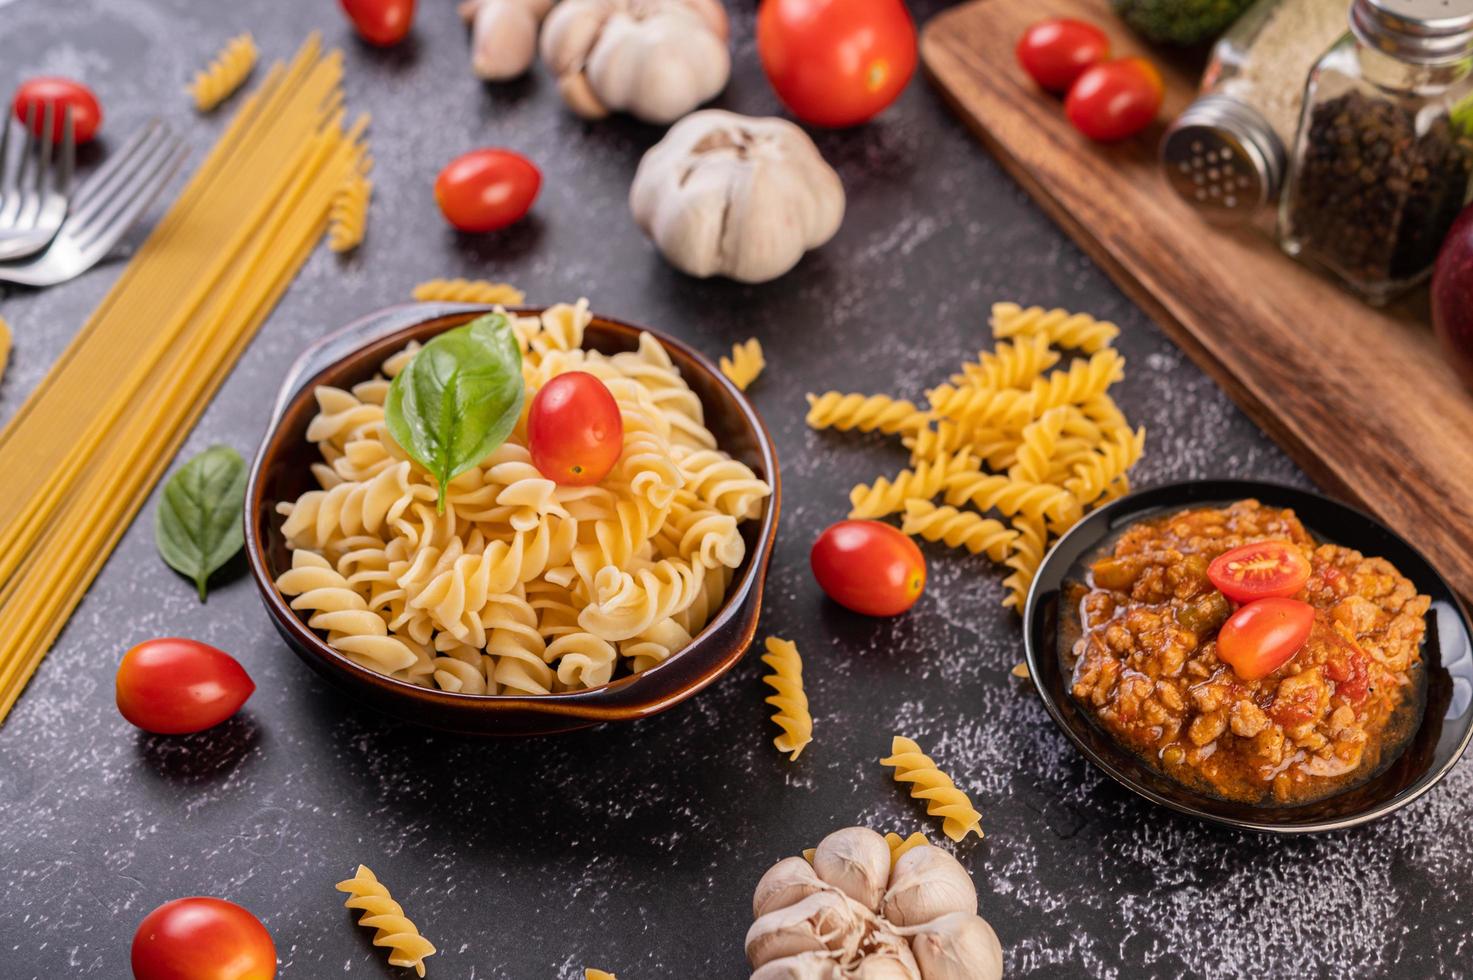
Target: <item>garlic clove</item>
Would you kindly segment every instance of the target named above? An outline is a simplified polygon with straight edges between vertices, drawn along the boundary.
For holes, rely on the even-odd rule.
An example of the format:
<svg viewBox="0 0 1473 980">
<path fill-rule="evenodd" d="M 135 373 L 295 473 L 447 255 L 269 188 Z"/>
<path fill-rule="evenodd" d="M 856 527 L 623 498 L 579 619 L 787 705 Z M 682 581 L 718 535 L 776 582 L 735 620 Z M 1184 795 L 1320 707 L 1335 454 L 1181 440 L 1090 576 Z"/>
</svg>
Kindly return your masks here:
<svg viewBox="0 0 1473 980">
<path fill-rule="evenodd" d="M 551 6 L 551 0 L 470 0 L 460 8 L 463 15 L 469 7 L 473 12 L 472 31 L 472 69 L 477 76 L 486 80 L 508 80 L 519 76 L 527 71 L 535 57 L 538 28 Z"/>
<path fill-rule="evenodd" d="M 865 958 L 851 968 L 851 980 L 921 980 L 919 967 L 906 940 L 881 927 L 871 934 L 865 945 Z"/>
<path fill-rule="evenodd" d="M 811 952 L 772 961 L 755 971 L 749 980 L 849 980 L 833 954 Z"/>
<path fill-rule="evenodd" d="M 881 903 L 881 915 L 895 926 L 915 926 L 954 912 L 975 914 L 978 906 L 976 890 L 969 873 L 950 853 L 938 847 L 928 845 L 913 848 L 898 859 L 890 876 L 890 886 Z"/>
<path fill-rule="evenodd" d="M 919 926 L 903 930 L 909 937 L 922 980 L 1001 980 L 1003 973 L 1003 956 L 1000 944 L 992 928 L 979 915 L 963 912 L 953 912 Z"/>
<path fill-rule="evenodd" d="M 758 918 L 748 931 L 745 948 L 752 967 L 760 967 L 774 960 L 810 952 L 834 951 L 842 961 L 853 955 L 864 937 L 874 926 L 873 919 L 838 892 L 825 891 L 810 895 L 793 905 L 775 909 Z"/>
<path fill-rule="evenodd" d="M 861 827 L 850 827 L 829 834 L 818 844 L 814 855 L 813 868 L 820 879 L 834 886 L 871 911 L 878 910 L 890 873 L 890 851 L 882 836 L 872 830 Z"/>
<path fill-rule="evenodd" d="M 801 857 L 789 857 L 780 861 L 768 870 L 759 881 L 753 895 L 753 919 L 760 918 L 770 911 L 795 904 L 810 895 L 829 888 L 819 878 L 810 864 Z"/>
</svg>

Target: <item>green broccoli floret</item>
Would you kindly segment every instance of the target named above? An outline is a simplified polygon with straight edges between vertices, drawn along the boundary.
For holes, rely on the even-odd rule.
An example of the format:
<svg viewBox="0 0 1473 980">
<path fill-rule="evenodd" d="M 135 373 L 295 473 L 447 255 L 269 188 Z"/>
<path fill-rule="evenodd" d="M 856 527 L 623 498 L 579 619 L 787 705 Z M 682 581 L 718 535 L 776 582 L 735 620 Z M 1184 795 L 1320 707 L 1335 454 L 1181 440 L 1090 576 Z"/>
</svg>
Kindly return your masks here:
<svg viewBox="0 0 1473 980">
<path fill-rule="evenodd" d="M 1112 0 L 1115 10 L 1130 27 L 1151 41 L 1181 45 L 1192 45 L 1215 38 L 1229 27 L 1254 0 Z"/>
</svg>

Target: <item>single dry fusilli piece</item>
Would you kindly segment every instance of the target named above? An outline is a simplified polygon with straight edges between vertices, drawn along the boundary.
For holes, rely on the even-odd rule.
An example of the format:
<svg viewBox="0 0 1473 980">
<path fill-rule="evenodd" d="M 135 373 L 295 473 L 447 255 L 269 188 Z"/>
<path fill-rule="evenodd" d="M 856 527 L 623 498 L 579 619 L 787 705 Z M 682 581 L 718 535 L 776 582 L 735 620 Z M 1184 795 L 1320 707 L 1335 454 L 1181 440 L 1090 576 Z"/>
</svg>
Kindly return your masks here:
<svg viewBox="0 0 1473 980">
<path fill-rule="evenodd" d="M 802 660 L 795 643 L 770 636 L 765 642 L 767 652 L 760 658 L 773 672 L 763 677 L 763 682 L 774 689 L 774 694 L 764 700 L 776 710 L 771 720 L 783 731 L 773 741 L 779 751 L 790 753 L 789 760 L 796 760 L 812 738 L 813 723 L 802 681 Z"/>
<path fill-rule="evenodd" d="M 929 541 L 943 541 L 951 548 L 965 547 L 971 554 L 985 554 L 993 561 L 1002 561 L 1008 553 L 1008 547 L 1017 534 L 998 521 L 969 511 L 961 511 L 949 506 L 938 507 L 926 500 L 906 500 L 902 531 L 907 534 L 921 537 Z"/>
<path fill-rule="evenodd" d="M 12 331 L 2 316 L 0 318 L 0 378 L 3 378 L 8 363 L 12 345 Z"/>
<path fill-rule="evenodd" d="M 1084 504 L 1091 504 L 1106 494 L 1111 485 L 1124 476 L 1143 454 L 1145 432 L 1142 428 L 1132 432 L 1127 429 L 1118 431 L 1073 467 L 1074 477 L 1065 481 L 1064 486 Z"/>
<path fill-rule="evenodd" d="M 927 846 L 930 842 L 922 832 L 915 832 L 902 839 L 898 833 L 888 832 L 883 836 L 890 850 L 891 864 L 892 870 L 896 861 L 908 851 L 920 846 Z"/>
<path fill-rule="evenodd" d="M 929 414 L 919 410 L 913 403 L 883 395 L 843 394 L 832 390 L 822 395 L 808 394 L 807 398 L 810 408 L 805 420 L 812 429 L 858 430 L 862 432 L 880 431 L 887 434 L 905 431 L 918 431 L 928 422 Z"/>
<path fill-rule="evenodd" d="M 720 371 L 739 389 L 745 391 L 757 378 L 765 368 L 765 359 L 760 342 L 754 337 L 744 342 L 734 345 L 731 357 L 722 356 L 719 360 Z"/>
<path fill-rule="evenodd" d="M 1072 314 L 1060 309 L 1046 311 L 1040 307 L 1023 308 L 1015 303 L 1003 302 L 992 305 L 991 322 L 994 338 L 1045 337 L 1050 345 L 1078 350 L 1091 354 L 1111 345 L 1120 329 L 1110 322 L 1098 321 L 1085 314 Z"/>
<path fill-rule="evenodd" d="M 872 484 L 860 484 L 851 489 L 850 498 L 852 507 L 849 517 L 853 519 L 877 518 L 904 510 L 905 502 L 912 499 L 929 500 L 941 493 L 951 479 L 976 471 L 976 461 L 970 454 L 963 452 L 952 456 L 941 456 L 931 460 L 924 460 L 911 469 L 902 470 L 893 480 L 881 477 Z"/>
<path fill-rule="evenodd" d="M 417 285 L 413 291 L 414 299 L 423 302 L 440 301 L 474 303 L 491 305 L 520 306 L 526 298 L 522 291 L 508 284 L 479 280 L 457 279 L 431 279 Z"/>
<path fill-rule="evenodd" d="M 425 977 L 424 959 L 437 951 L 432 943 L 420 934 L 414 923 L 406 917 L 401 906 L 393 900 L 386 888 L 366 866 L 359 864 L 355 877 L 338 883 L 336 889 L 349 895 L 345 903 L 346 908 L 363 911 L 358 925 L 375 929 L 373 944 L 390 949 L 389 965 L 413 968 L 419 977 Z"/>
<path fill-rule="evenodd" d="M 1047 532 L 1045 526 L 1037 520 L 1021 515 L 1013 519 L 1013 527 L 1018 533 L 1009 546 L 1010 554 L 1004 563 L 1013 571 L 1002 583 L 1009 592 L 1002 604 L 1022 614 L 1030 588 L 1047 548 Z"/>
<path fill-rule="evenodd" d="M 998 344 L 994 351 L 981 351 L 976 361 L 963 363 L 960 374 L 953 377 L 953 384 L 960 385 L 968 384 L 982 388 L 1012 388 L 1027 389 L 1042 373 L 1055 365 L 1060 359 L 1060 355 L 1050 347 L 1047 336 L 1036 335 Z"/>
<path fill-rule="evenodd" d="M 585 968 L 585 980 L 617 980 L 616 974 L 593 968 Z"/>
<path fill-rule="evenodd" d="M 1125 360 L 1112 348 L 1105 348 L 1084 361 L 1076 361 L 1067 369 L 1056 370 L 1034 382 L 1029 394 L 1031 414 L 1036 419 L 1049 409 L 1061 406 L 1086 404 L 1104 396 L 1111 384 L 1123 378 Z"/>
<path fill-rule="evenodd" d="M 357 247 L 364 238 L 373 182 L 366 176 L 366 166 L 364 171 L 353 174 L 335 196 L 331 206 L 329 220 L 329 248 L 334 252 L 342 253 Z"/>
<path fill-rule="evenodd" d="M 230 40 L 206 69 L 198 72 L 188 89 L 199 112 L 210 112 L 241 87 L 252 71 L 257 59 L 257 49 L 251 33 L 246 32 Z"/>
<path fill-rule="evenodd" d="M 978 472 L 960 472 L 947 477 L 944 482 L 945 502 L 953 506 L 969 504 L 980 511 L 996 510 L 1008 518 L 1022 513 L 1037 522 L 1046 519 L 1061 524 L 1072 524 L 1082 517 L 1082 508 L 1077 499 L 1064 488 L 1050 484 L 1021 482 L 1004 475 L 985 474 Z"/>
<path fill-rule="evenodd" d="M 1026 662 L 1018 662 L 1010 671 L 1011 675 L 1017 678 L 1025 680 L 1031 676 Z"/>
<path fill-rule="evenodd" d="M 1023 429 L 1016 453 L 1016 462 L 1008 469 L 1008 477 L 1021 482 L 1044 483 L 1051 471 L 1051 462 L 1057 455 L 1059 442 L 1066 416 L 1063 407 L 1047 410 Z"/>
<path fill-rule="evenodd" d="M 894 778 L 896 782 L 913 784 L 910 793 L 913 798 L 926 801 L 928 815 L 942 817 L 943 831 L 953 841 L 961 841 L 969 832 L 981 837 L 980 814 L 972 805 L 966 794 L 958 788 L 947 774 L 941 771 L 913 740 L 902 736 L 893 736 L 891 755 L 881 760 L 881 764 L 895 769 Z"/>
</svg>

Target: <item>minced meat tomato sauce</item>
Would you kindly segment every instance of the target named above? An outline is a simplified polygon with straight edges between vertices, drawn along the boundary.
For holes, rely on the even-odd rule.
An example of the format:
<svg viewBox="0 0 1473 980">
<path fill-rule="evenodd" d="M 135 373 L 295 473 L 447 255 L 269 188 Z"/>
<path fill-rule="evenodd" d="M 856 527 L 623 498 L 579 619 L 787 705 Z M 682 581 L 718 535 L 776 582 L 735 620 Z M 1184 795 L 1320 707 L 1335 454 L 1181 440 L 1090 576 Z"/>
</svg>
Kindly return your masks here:
<svg viewBox="0 0 1473 980">
<path fill-rule="evenodd" d="M 1307 802 L 1345 789 L 1395 757 L 1405 732 L 1398 708 L 1420 708 L 1420 648 L 1429 601 L 1387 561 L 1332 544 L 1317 545 L 1293 513 L 1246 500 L 1221 508 L 1194 509 L 1131 526 L 1107 555 L 1096 560 L 1080 605 L 1082 635 L 1074 646 L 1073 694 L 1117 740 L 1181 782 L 1230 800 L 1287 804 Z M 1307 644 L 1290 660 L 1261 680 L 1244 681 L 1216 656 L 1216 633 L 1234 607 L 1207 579 L 1207 566 L 1216 556 L 1239 545 L 1268 539 L 1287 541 L 1302 549 L 1313 570 L 1298 598 L 1315 607 L 1315 621 Z"/>
</svg>

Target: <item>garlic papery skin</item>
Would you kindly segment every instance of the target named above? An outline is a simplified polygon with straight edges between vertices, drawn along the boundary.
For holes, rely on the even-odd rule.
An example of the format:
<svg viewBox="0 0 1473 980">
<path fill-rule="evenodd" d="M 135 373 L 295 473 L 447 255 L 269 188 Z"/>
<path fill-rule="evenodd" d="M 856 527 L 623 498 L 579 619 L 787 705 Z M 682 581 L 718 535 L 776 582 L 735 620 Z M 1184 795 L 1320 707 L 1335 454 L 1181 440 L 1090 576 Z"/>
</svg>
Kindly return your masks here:
<svg viewBox="0 0 1473 980">
<path fill-rule="evenodd" d="M 849 980 L 833 954 L 809 952 L 772 961 L 758 969 L 751 976 L 750 980 Z"/>
<path fill-rule="evenodd" d="M 934 920 L 950 913 L 975 914 L 978 907 L 976 890 L 969 873 L 949 852 L 936 847 L 927 845 L 914 848 L 901 856 L 890 876 L 890 886 L 883 898 L 880 912 L 887 921 L 898 927 L 914 926 Z"/>
<path fill-rule="evenodd" d="M 535 59 L 539 26 L 553 5 L 551 0 L 464 0 L 459 8 L 461 16 L 472 24 L 472 71 L 481 79 L 493 81 L 511 80 L 524 74 Z"/>
<path fill-rule="evenodd" d="M 836 887 L 870 911 L 878 911 L 890 874 L 890 851 L 882 836 L 866 827 L 849 827 L 829 834 L 819 844 L 814 852 L 813 868 L 819 878 Z"/>
<path fill-rule="evenodd" d="M 1003 973 L 1003 956 L 1000 944 L 993 929 L 978 914 L 954 912 L 931 921 L 902 931 L 908 937 L 923 980 L 1001 980 Z"/>
<path fill-rule="evenodd" d="M 789 857 L 780 861 L 767 871 L 759 881 L 753 894 L 753 916 L 755 920 L 776 909 L 793 905 L 812 894 L 831 889 L 818 876 L 813 867 L 801 857 Z"/>
<path fill-rule="evenodd" d="M 760 967 L 774 960 L 809 952 L 828 951 L 836 953 L 841 961 L 850 957 L 873 926 L 873 919 L 861 908 L 838 892 L 825 891 L 811 895 L 793 905 L 775 909 L 758 918 L 749 930 L 745 945 L 748 958 L 753 967 Z"/>
</svg>

